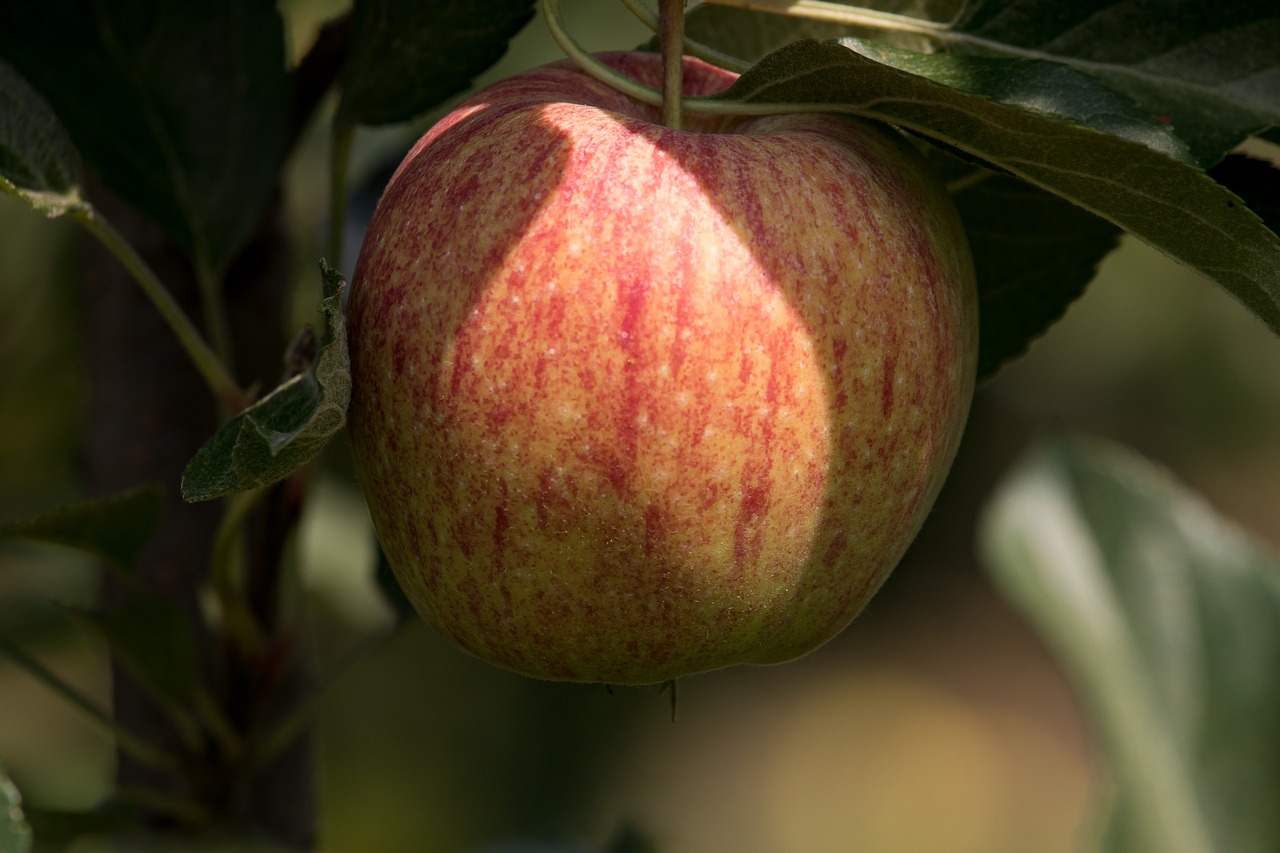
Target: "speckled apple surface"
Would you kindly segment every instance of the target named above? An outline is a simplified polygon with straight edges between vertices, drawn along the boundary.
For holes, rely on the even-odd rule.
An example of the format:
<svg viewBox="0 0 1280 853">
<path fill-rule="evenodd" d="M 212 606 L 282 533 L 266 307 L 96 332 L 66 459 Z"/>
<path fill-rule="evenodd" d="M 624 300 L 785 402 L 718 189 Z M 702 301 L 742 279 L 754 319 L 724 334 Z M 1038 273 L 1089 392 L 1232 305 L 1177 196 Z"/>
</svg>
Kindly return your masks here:
<svg viewBox="0 0 1280 853">
<path fill-rule="evenodd" d="M 410 151 L 380 200 L 354 273 L 349 312 L 353 389 L 349 437 L 375 526 L 397 579 L 426 621 L 461 648 L 502 667 L 540 678 L 637 684 L 657 682 L 734 664 L 784 662 L 820 646 L 850 623 L 894 568 L 933 503 L 959 443 L 972 394 L 977 344 L 976 289 L 966 240 L 951 201 L 901 138 L 850 120 L 813 114 L 746 119 L 687 119 L 684 133 L 660 127 L 657 114 L 563 63 L 497 83 L 441 121 Z M 685 92 L 702 95 L 726 88 L 735 75 L 687 59 Z M 657 87 L 661 75 L 656 55 L 612 54 L 603 58 L 629 75 Z"/>
</svg>

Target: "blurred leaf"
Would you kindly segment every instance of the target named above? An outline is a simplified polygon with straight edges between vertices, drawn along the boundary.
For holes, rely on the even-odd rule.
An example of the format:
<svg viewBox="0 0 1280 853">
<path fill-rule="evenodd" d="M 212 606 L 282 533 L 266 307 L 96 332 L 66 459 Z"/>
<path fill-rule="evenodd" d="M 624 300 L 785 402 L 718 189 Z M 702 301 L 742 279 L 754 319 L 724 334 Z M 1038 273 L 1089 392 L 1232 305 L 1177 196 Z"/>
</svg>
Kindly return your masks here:
<svg viewBox="0 0 1280 853">
<path fill-rule="evenodd" d="M 0 189 L 24 200 L 45 216 L 53 218 L 85 205 L 80 195 L 81 168 L 77 152 L 51 108 L 8 63 L 0 61 Z"/>
<path fill-rule="evenodd" d="M 1038 627 L 1067 670 L 1088 707 L 1117 788 L 1105 849 L 1128 853 L 1173 853 L 1216 850 L 1238 853 L 1272 853 L 1280 843 L 1280 683 L 1280 563 L 1152 465 L 1115 446 L 1078 439 L 1037 448 L 1016 469 L 988 506 L 979 535 L 988 570 L 1005 595 Z"/>
<path fill-rule="evenodd" d="M 43 0 L 0 3 L 0 52 L 52 106 L 82 154 L 114 191 L 158 222 L 209 271 L 222 271 L 257 223 L 275 191 L 284 155 L 290 105 L 282 22 L 274 4 L 247 0 L 154 3 L 147 0 Z"/>
<path fill-rule="evenodd" d="M 434 0 L 430 2 L 397 2 L 393 0 L 355 0 L 352 42 L 342 78 L 342 92 L 338 110 L 339 120 L 357 124 L 384 124 L 408 120 L 467 88 L 476 75 L 488 68 L 506 52 L 508 41 L 533 17 L 533 0 Z"/>
<path fill-rule="evenodd" d="M 0 766 L 0 853 L 27 853 L 31 848 L 31 831 L 23 816 L 21 797 L 16 787 L 9 778 L 1 764 Z"/>
<path fill-rule="evenodd" d="M 138 828 L 137 816 L 114 801 L 109 800 L 92 811 L 79 812 L 29 808 L 26 815 L 34 836 L 40 839 L 39 853 L 62 853 L 69 850 L 85 851 L 86 847 L 94 849 L 92 844 L 77 844 L 80 840 L 111 834 L 118 834 Z"/>
<path fill-rule="evenodd" d="M 603 853 L 659 853 L 660 848 L 650 835 L 631 822 L 623 822 L 616 830 L 604 849 Z"/>
<path fill-rule="evenodd" d="M 800 42 L 773 52 L 717 98 L 786 109 L 822 108 L 874 118 L 906 129 L 1067 200 L 1119 226 L 1160 251 L 1216 281 L 1280 334 L 1280 240 L 1235 196 L 1196 167 L 1178 159 L 1178 143 L 1161 124 L 1144 122 L 1140 115 L 1086 77 L 1063 67 L 1030 61 L 919 54 L 847 39 L 842 45 Z M 1006 289 L 1007 282 L 986 282 L 988 288 Z M 1055 92 L 1052 102 L 1036 95 Z"/>
<path fill-rule="evenodd" d="M 182 496 L 189 503 L 272 484 L 291 474 L 314 456 L 345 423 L 351 383 L 347 344 L 346 322 L 341 309 L 341 295 L 346 283 L 343 277 L 322 261 L 323 297 L 320 309 L 325 318 L 325 329 L 318 354 L 309 368 L 284 382 L 265 397 L 224 425 L 195 455 L 182 476 Z"/>
<path fill-rule="evenodd" d="M 74 548 L 100 557 L 123 569 L 129 569 L 155 529 L 163 509 L 164 501 L 163 490 L 157 486 L 146 486 L 108 497 L 60 507 L 36 517 L 0 526 L 0 541 L 7 539 L 28 539 Z"/>
<path fill-rule="evenodd" d="M 199 667 L 196 640 L 186 616 L 176 605 L 149 593 L 136 591 L 110 613 L 77 611 L 78 615 L 100 632 L 115 656 L 138 682 L 143 685 L 155 696 L 179 705 L 187 703 L 199 681 Z"/>
<path fill-rule="evenodd" d="M 1085 0 L 1066 4 L 1057 0 L 978 0 L 968 3 L 954 33 L 943 40 L 956 53 L 1014 56 L 1059 62 L 1091 74 L 1134 101 L 1149 114 L 1162 117 L 1189 146 L 1199 164 L 1210 167 L 1248 135 L 1280 123 L 1280 5 L 1249 0 L 1218 0 L 1212 3 L 1153 3 L 1146 0 Z"/>
</svg>

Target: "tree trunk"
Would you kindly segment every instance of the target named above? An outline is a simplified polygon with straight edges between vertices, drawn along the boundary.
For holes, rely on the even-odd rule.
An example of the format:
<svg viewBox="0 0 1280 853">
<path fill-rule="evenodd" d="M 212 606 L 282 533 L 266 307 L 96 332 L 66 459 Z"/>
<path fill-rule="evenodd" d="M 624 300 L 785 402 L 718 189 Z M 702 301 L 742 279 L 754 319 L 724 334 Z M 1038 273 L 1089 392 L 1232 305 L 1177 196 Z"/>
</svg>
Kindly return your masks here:
<svg viewBox="0 0 1280 853">
<path fill-rule="evenodd" d="M 246 528 L 245 586 L 251 607 L 270 636 L 268 653 L 253 659 L 238 652 L 205 618 L 200 596 L 207 585 L 212 545 L 223 511 L 220 503 L 183 504 L 178 490 L 185 463 L 218 427 L 218 417 L 212 396 L 162 319 L 119 263 L 93 242 L 85 251 L 85 323 L 89 375 L 87 477 L 91 494 L 109 494 L 142 484 L 160 483 L 168 496 L 159 529 L 138 561 L 137 572 L 144 587 L 176 607 L 195 634 L 201 667 L 200 680 L 234 727 L 243 733 L 286 714 L 306 687 L 308 675 L 297 643 L 278 622 L 281 556 L 300 509 L 300 490 L 286 483 L 269 491 Z M 293 850 L 314 847 L 315 823 L 313 764 L 309 738 L 303 737 L 275 761 L 248 779 L 210 736 L 202 755 L 188 757 L 196 772 L 173 774 L 157 771 L 119 754 L 116 778 L 122 792 L 143 789 L 166 798 L 196 803 L 214 818 L 213 830 L 253 835 Z M 227 297 L 240 381 L 269 389 L 280 381 L 288 247 L 279 224 L 277 203 L 227 277 Z M 199 299 L 191 266 L 158 229 L 100 187 L 94 187 L 95 203 L 148 262 L 199 324 Z M 178 752 L 181 742 L 167 715 L 118 663 L 113 660 L 113 708 L 118 723 L 145 739 Z M 129 592 L 119 578 L 104 572 L 103 608 L 120 607 Z M 179 832 L 192 829 L 160 808 L 145 810 L 149 827 Z"/>
</svg>

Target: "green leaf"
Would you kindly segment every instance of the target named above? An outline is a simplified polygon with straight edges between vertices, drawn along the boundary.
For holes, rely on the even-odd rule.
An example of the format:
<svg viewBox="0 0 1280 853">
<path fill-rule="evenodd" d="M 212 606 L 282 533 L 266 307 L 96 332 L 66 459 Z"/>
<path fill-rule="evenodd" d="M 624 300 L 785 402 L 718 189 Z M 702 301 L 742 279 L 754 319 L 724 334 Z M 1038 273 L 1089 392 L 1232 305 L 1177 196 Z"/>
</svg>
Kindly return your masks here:
<svg viewBox="0 0 1280 853">
<path fill-rule="evenodd" d="M 269 485 L 286 477 L 313 457 L 345 423 L 351 385 L 346 326 L 340 303 L 345 279 L 322 261 L 323 295 L 321 311 L 325 318 L 324 337 L 312 364 L 224 425 L 195 455 L 182 476 L 182 494 L 185 501 L 199 501 Z"/>
<path fill-rule="evenodd" d="M 47 217 L 53 218 L 85 205 L 79 193 L 82 177 L 78 155 L 70 139 L 49 106 L 10 65 L 0 60 L 0 190 L 21 198 Z"/>
<path fill-rule="evenodd" d="M 1186 161 L 1191 159 L 1184 142 L 1167 126 L 1123 96 L 1113 91 L 1095 78 L 1063 65 L 1035 60 L 961 56 L 953 54 L 924 54 L 896 48 L 877 42 L 849 38 L 841 40 L 839 44 L 868 59 L 981 99 L 990 104 L 1018 108 L 1024 112 L 1098 131 L 1135 142 L 1173 158 Z M 936 108 L 955 108 L 982 109 L 971 101 L 965 104 L 937 104 Z"/>
<path fill-rule="evenodd" d="M 16 787 L 9 778 L 1 764 L 0 767 L 0 853 L 29 853 L 32 841 L 30 828 L 24 820 L 21 797 Z"/>
<path fill-rule="evenodd" d="M 29 539 L 77 549 L 100 557 L 123 569 L 129 569 L 155 529 L 164 506 L 164 491 L 157 486 L 146 486 L 108 497 L 63 506 L 36 517 L 0 526 L 0 541 L 8 539 Z"/>
<path fill-rule="evenodd" d="M 715 99 L 739 101 L 769 109 L 824 109 L 869 117 L 902 127 L 1069 201 L 1105 219 L 1220 284 L 1275 331 L 1280 333 L 1280 241 L 1239 198 L 1180 157 L 1178 142 L 1161 124 L 1144 122 L 1138 112 L 1088 78 L 1063 67 L 1027 61 L 917 54 L 848 40 L 841 45 L 800 42 L 770 54 Z M 874 53 L 879 62 L 857 52 Z"/>
<path fill-rule="evenodd" d="M 533 17 L 533 0 L 434 0 L 430 2 L 397 2 L 393 0 L 355 0 L 351 47 L 341 80 L 342 92 L 338 110 L 339 121 L 355 124 L 384 124 L 408 120 L 467 88 L 475 76 L 495 63 L 506 51 L 508 41 Z"/>
<path fill-rule="evenodd" d="M 1021 181 L 934 151 L 930 157 L 950 186 L 970 242 L 979 285 L 981 321 L 978 378 L 991 377 L 1001 365 L 1023 354 L 1030 343 L 1058 319 L 1093 279 L 1098 264 L 1118 243 L 1120 229 L 1060 198 Z"/>
<path fill-rule="evenodd" d="M 1106 849 L 1127 853 L 1202 853 L 1209 850 L 1266 853 L 1280 849 L 1280 726 L 1280 561 L 1213 513 L 1205 504 L 1151 464 L 1117 447 L 1094 440 L 1052 442 L 1033 451 L 1006 481 L 988 507 L 980 531 L 980 546 L 989 571 L 1002 592 L 1037 626 L 1066 669 L 1087 706 L 1116 787 Z"/>
<path fill-rule="evenodd" d="M 250 0 L 157 3 L 146 0 L 43 0 L 0 3 L 0 52 L 52 106 L 84 158 L 119 195 L 158 222 L 208 270 L 220 273 L 255 227 L 275 191 L 284 156 L 290 105 L 282 22 L 274 4 Z"/>
<path fill-rule="evenodd" d="M 1011 56 L 1060 62 L 1093 75 L 1175 129 L 1202 166 L 1211 166 L 1249 135 L 1280 122 L 1280 5 L 1252 0 L 1217 0 L 1212 3 L 1153 3 L 1146 0 L 1084 0 L 1065 4 L 1056 0 L 983 0 L 966 4 L 964 16 L 943 42 L 955 53 Z"/>
</svg>

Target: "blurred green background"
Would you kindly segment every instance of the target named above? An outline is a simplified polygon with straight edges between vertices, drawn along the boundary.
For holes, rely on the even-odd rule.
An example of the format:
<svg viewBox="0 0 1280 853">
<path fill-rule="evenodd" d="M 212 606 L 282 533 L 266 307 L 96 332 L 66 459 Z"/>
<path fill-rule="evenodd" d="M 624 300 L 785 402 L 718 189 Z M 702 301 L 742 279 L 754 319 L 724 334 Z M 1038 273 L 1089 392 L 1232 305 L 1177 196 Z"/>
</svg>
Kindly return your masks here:
<svg viewBox="0 0 1280 853">
<path fill-rule="evenodd" d="M 801 661 L 772 668 L 740 668 L 690 679 L 681 684 L 678 723 L 658 691 L 547 684 L 507 674 L 457 653 L 419 623 L 407 628 L 342 681 L 322 713 L 318 734 L 323 851 L 423 851 L 592 850 L 630 826 L 665 851 L 979 853 L 1073 850 L 1088 837 L 1094 758 L 1089 732 L 1062 676 L 1036 638 L 993 593 L 974 559 L 972 536 L 979 507 L 1022 447 L 1039 434 L 1062 430 L 1112 435 L 1168 466 L 1224 514 L 1276 546 L 1280 537 L 1280 343 L 1221 291 L 1140 245 L 1126 240 L 1082 299 L 1030 352 L 981 388 L 954 473 L 918 542 L 869 610 L 837 640 Z M 0 208 L 0 521 L 22 517 L 78 496 L 77 459 L 85 431 L 77 272 L 81 236 L 67 223 L 47 221 L 5 196 Z M 304 602 L 297 610 L 321 673 L 331 671 L 391 619 L 372 582 L 372 532 L 341 441 L 331 447 L 298 539 L 297 567 Z M 0 755 L 31 806 L 89 808 L 107 792 L 112 771 L 110 743 L 95 727 L 26 675 L 0 659 Z M 60 673 L 106 703 L 109 688 L 104 650 L 58 617 L 48 603 L 92 601 L 96 571 L 76 555 L 31 545 L 0 548 L 0 627 Z M 297 242 L 297 324 L 311 320 L 318 299 L 314 263 L 324 234 L 326 133 L 316 128 L 288 168 L 285 188 Z M 574 31 L 591 50 L 631 46 L 648 35 L 618 4 L 565 0 Z M 357 204 L 372 205 L 380 178 L 430 120 L 414 126 L 361 132 L 352 177 L 373 187 Z M 484 80 L 492 80 L 560 55 L 536 21 Z M 346 5 L 326 0 L 284 2 L 295 52 L 304 50 L 319 23 Z M 353 232 L 345 267 L 352 268 L 359 235 Z"/>
</svg>

